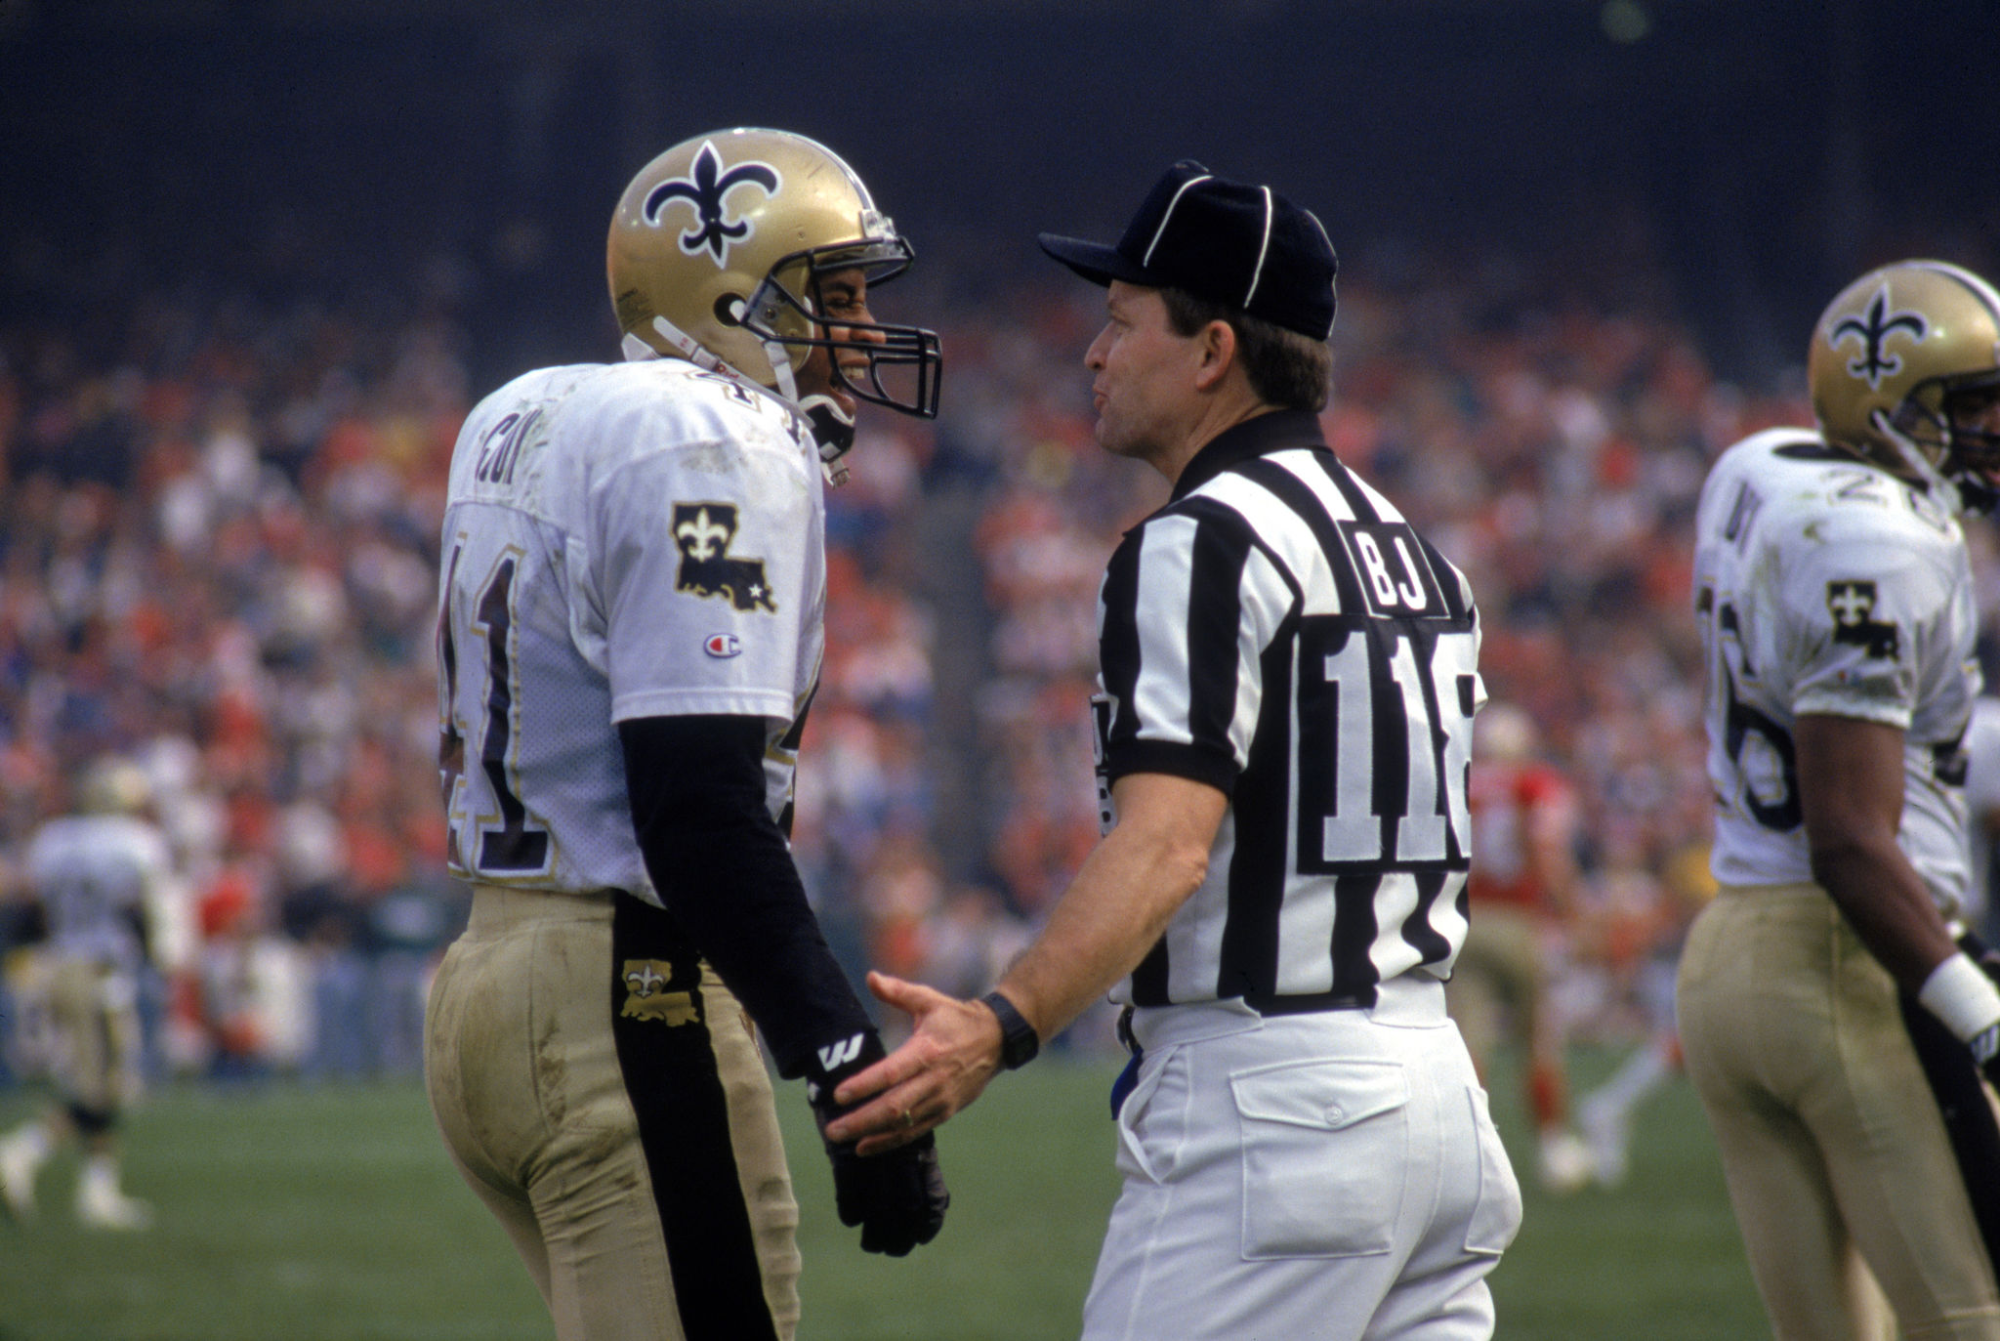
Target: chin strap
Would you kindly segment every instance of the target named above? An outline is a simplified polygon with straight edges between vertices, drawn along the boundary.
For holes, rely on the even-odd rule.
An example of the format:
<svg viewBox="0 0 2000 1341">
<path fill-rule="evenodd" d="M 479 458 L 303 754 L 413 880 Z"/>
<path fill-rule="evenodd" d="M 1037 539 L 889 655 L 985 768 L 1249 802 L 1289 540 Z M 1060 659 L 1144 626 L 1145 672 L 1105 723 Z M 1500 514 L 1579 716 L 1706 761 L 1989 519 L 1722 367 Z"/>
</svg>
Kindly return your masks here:
<svg viewBox="0 0 2000 1341">
<path fill-rule="evenodd" d="M 724 373 L 734 378 L 737 374 L 716 356 L 664 317 L 655 315 L 650 325 L 670 346 L 684 357 L 706 371 Z M 629 332 L 622 338 L 621 347 L 628 361 L 643 361 L 661 356 L 659 351 L 637 336 Z"/>
<path fill-rule="evenodd" d="M 1893 445 L 1902 459 L 1920 479 L 1950 515 L 1958 516 L 1968 511 L 1968 502 L 1959 484 L 1948 477 L 1940 470 L 1916 441 L 1893 426 L 1887 413 L 1878 409 L 1870 415 L 1870 424 Z"/>
<path fill-rule="evenodd" d="M 799 399 L 790 349 L 780 341 L 764 340 L 762 344 L 767 358 L 772 366 L 777 394 L 788 403 L 799 404 Z"/>
<path fill-rule="evenodd" d="M 820 393 L 796 400 L 796 386 L 788 348 L 778 341 L 764 341 L 778 384 L 776 395 L 795 405 L 811 424 L 827 482 L 834 487 L 842 486 L 851 476 L 841 460 L 855 443 L 855 420 L 829 396 Z M 734 369 L 662 316 L 655 316 L 651 323 L 655 331 L 686 358 L 704 370 L 750 384 Z M 664 357 L 659 350 L 629 332 L 622 337 L 621 348 L 627 361 L 636 362 Z"/>
<path fill-rule="evenodd" d="M 850 477 L 848 468 L 842 459 L 853 446 L 856 432 L 855 420 L 828 395 L 816 394 L 805 397 L 797 406 L 811 423 L 826 480 L 833 487 L 844 485 Z"/>
</svg>

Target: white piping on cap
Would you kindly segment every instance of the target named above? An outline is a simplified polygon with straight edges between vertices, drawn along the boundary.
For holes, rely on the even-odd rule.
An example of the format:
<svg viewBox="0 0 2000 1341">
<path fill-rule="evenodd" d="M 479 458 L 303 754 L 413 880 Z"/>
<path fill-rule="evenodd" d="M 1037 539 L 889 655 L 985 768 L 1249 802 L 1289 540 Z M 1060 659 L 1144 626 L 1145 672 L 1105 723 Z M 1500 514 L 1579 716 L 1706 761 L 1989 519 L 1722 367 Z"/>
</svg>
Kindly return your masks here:
<svg viewBox="0 0 2000 1341">
<path fill-rule="evenodd" d="M 1304 214 L 1318 231 L 1327 248 L 1329 255 L 1333 255 L 1335 251 L 1323 224 L 1313 212 L 1306 210 Z M 1330 338 L 1333 327 L 1333 320 L 1330 316 L 1326 335 L 1322 339 Z"/>
<path fill-rule="evenodd" d="M 1261 281 L 1261 270 L 1266 258 L 1273 221 L 1273 203 L 1270 187 L 1260 187 L 1264 200 L 1264 220 L 1263 233 L 1259 251 L 1249 289 L 1241 305 L 1247 312 Z"/>
<path fill-rule="evenodd" d="M 1170 202 L 1161 220 L 1141 262 L 1142 267 L 1149 266 L 1154 252 L 1162 237 L 1173 212 L 1182 196 L 1190 188 L 1202 182 L 1212 180 L 1212 174 L 1204 174 L 1192 178 L 1179 188 Z"/>
</svg>

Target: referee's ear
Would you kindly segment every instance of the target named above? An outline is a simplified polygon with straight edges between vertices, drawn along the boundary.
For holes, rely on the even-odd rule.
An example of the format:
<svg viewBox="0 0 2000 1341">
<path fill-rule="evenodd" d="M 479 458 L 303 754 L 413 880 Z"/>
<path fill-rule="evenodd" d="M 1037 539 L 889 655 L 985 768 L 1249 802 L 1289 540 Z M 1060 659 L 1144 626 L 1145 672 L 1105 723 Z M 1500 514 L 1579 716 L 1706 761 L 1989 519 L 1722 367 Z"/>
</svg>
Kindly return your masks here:
<svg viewBox="0 0 2000 1341">
<path fill-rule="evenodd" d="M 1228 321 L 1216 319 L 1206 323 L 1192 338 L 1199 342 L 1200 358 L 1195 370 L 1195 388 L 1204 393 L 1220 390 L 1232 370 L 1240 371 L 1238 334 Z"/>
</svg>

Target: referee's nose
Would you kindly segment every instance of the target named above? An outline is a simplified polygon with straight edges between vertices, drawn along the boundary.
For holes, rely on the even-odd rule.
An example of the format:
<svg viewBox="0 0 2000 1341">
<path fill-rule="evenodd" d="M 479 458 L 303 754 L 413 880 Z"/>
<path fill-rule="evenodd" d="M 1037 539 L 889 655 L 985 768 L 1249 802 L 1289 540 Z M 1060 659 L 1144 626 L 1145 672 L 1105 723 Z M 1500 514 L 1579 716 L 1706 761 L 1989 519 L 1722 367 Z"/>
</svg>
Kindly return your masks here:
<svg viewBox="0 0 2000 1341">
<path fill-rule="evenodd" d="M 1108 321 L 1085 351 L 1083 360 L 1086 368 L 1094 372 L 1100 371 L 1105 367 L 1112 328 Z"/>
</svg>

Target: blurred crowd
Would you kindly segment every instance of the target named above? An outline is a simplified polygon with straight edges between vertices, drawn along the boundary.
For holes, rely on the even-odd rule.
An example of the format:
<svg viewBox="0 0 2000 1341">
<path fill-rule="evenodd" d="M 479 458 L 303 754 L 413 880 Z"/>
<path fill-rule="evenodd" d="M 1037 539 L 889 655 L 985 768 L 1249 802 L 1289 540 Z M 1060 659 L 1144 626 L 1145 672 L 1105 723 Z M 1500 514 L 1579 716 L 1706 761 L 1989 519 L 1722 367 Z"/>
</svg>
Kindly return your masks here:
<svg viewBox="0 0 2000 1341">
<path fill-rule="evenodd" d="M 476 397 L 468 333 L 450 295 L 416 283 L 406 304 L 157 291 L 87 321 L 50 307 L 0 316 L 0 950 L 16 983 L 32 973 L 34 910 L 12 864 L 36 824 L 71 807 L 70 785 L 90 759 L 114 752 L 143 766 L 183 875 L 181 896 L 158 919 L 149 1014 L 155 1068 L 176 1073 L 353 1077 L 414 1073 L 427 968 L 464 921 L 467 894 L 444 874 L 436 766 L 435 569 L 446 465 L 458 425 Z M 1525 709 L 1581 801 L 1582 908 L 1565 934 L 1564 1000 L 1576 1034 L 1636 1038 L 1635 976 L 1703 895 L 1708 824 L 1696 639 L 1687 593 L 1694 499 L 1714 454 L 1756 427 L 1811 421 L 1801 381 L 1755 390 L 1718 379 L 1639 247 L 1621 252 L 1613 278 L 1496 256 L 1429 256 L 1386 246 L 1345 266 L 1328 440 L 1471 576 L 1484 616 L 1488 692 Z M 1162 480 L 1094 448 L 1084 350 L 1100 319 L 1101 292 L 1060 282 L 920 314 L 943 331 L 948 368 L 937 422 L 867 420 L 849 486 L 830 494 L 828 656 L 804 743 L 795 849 L 832 941 L 856 976 L 870 963 L 967 995 L 984 989 L 1031 932 L 1097 835 L 1088 720 L 1097 579 L 1119 533 L 1166 498 Z M 2000 610 L 2000 568 L 1987 527 L 1972 527 L 1983 609 Z M 1109 1029 L 1088 1016 L 1071 1045 L 1109 1047 Z"/>
</svg>

